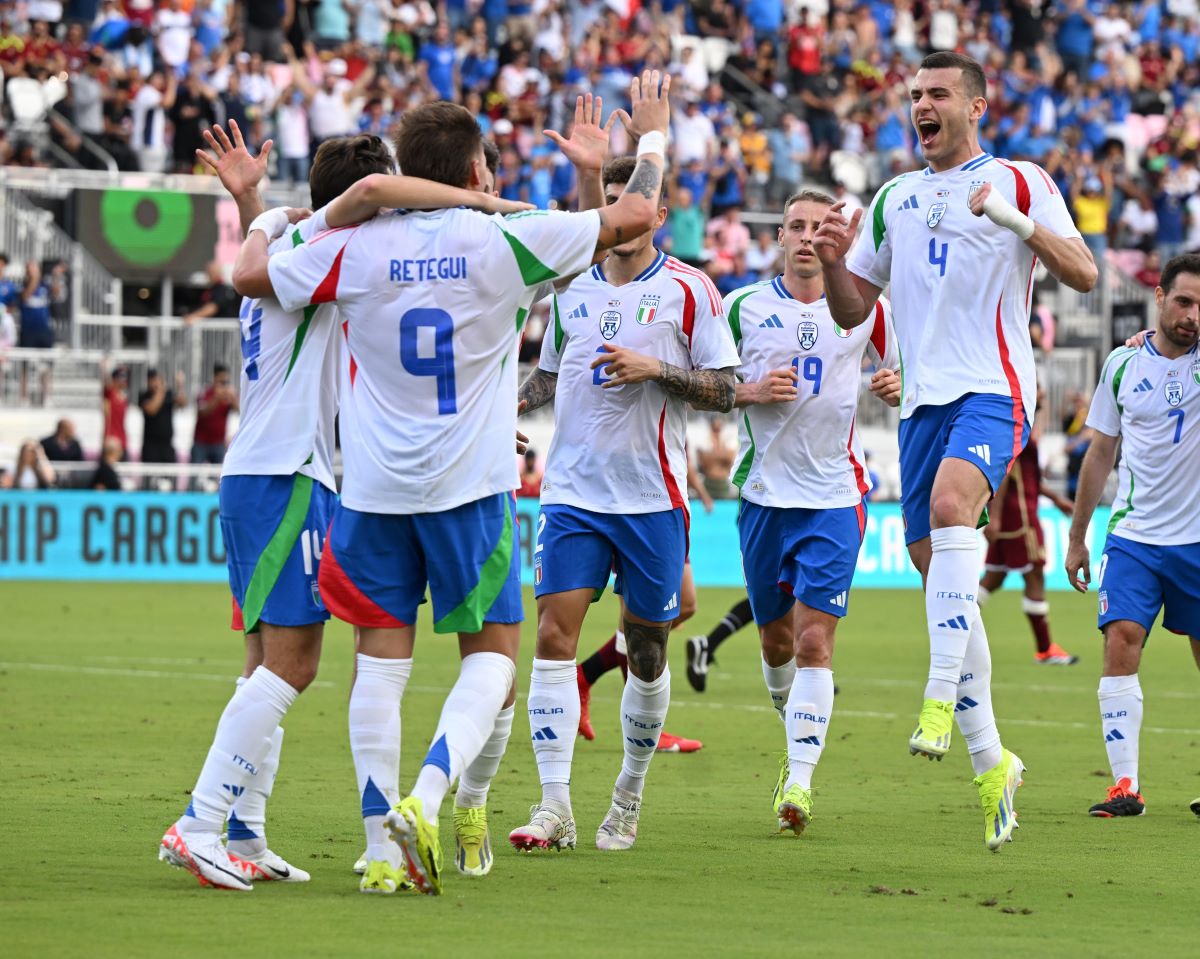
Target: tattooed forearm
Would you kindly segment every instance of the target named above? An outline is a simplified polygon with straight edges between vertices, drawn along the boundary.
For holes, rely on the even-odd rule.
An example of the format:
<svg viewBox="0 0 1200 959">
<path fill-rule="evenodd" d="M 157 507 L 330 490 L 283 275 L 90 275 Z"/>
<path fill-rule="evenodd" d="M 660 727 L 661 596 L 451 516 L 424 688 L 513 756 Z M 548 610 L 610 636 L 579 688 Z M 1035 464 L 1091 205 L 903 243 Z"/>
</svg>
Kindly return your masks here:
<svg viewBox="0 0 1200 959">
<path fill-rule="evenodd" d="M 627 192 L 636 193 L 649 199 L 657 201 L 660 195 L 662 182 L 662 167 L 643 157 L 638 162 L 625 188 Z"/>
<path fill-rule="evenodd" d="M 733 409 L 735 397 L 735 375 L 732 367 L 715 370 L 685 370 L 661 360 L 658 381 L 665 391 L 686 401 L 698 410 L 728 412 Z"/>
<path fill-rule="evenodd" d="M 539 368 L 534 370 L 521 386 L 518 395 L 518 402 L 521 414 L 527 413 L 540 407 L 553 400 L 556 392 L 557 380 L 557 374 L 546 371 Z"/>
</svg>

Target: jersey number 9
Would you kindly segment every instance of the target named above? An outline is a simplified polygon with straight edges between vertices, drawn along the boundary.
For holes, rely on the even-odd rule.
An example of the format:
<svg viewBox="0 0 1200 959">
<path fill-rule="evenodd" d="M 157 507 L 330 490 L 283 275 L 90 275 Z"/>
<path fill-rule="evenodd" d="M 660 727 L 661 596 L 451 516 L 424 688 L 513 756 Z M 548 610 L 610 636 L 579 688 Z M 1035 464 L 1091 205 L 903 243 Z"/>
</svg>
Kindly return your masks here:
<svg viewBox="0 0 1200 959">
<path fill-rule="evenodd" d="M 400 360 L 405 370 L 414 376 L 430 376 L 436 378 L 439 415 L 457 414 L 453 343 L 453 321 L 449 314 L 438 308 L 418 308 L 407 311 L 400 320 Z M 430 357 L 420 357 L 418 347 L 418 332 L 423 326 L 434 330 L 434 354 Z"/>
</svg>

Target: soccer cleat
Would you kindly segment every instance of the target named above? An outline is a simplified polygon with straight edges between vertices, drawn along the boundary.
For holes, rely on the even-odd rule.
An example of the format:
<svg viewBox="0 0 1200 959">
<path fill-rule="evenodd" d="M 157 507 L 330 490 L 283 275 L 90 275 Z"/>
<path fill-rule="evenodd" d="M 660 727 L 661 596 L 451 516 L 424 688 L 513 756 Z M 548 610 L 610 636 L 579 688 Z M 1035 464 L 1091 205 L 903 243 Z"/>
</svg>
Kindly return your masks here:
<svg viewBox="0 0 1200 959">
<path fill-rule="evenodd" d="M 420 799 L 409 795 L 387 814 L 385 821 L 392 838 L 401 848 L 406 862 L 409 879 L 420 893 L 431 895 L 440 895 L 442 890 L 441 873 L 441 851 L 438 834 L 438 826 L 425 818 Z"/>
<path fill-rule="evenodd" d="M 174 867 L 185 869 L 197 878 L 201 886 L 246 891 L 252 890 L 252 883 L 231 860 L 215 833 L 210 837 L 193 837 L 190 843 L 180 834 L 176 825 L 172 825 L 160 841 L 158 858 Z"/>
<path fill-rule="evenodd" d="M 801 835 L 812 818 L 812 810 L 813 800 L 811 790 L 805 789 L 798 784 L 794 784 L 786 790 L 777 809 L 777 815 L 780 832 L 790 830 L 797 836 Z"/>
<path fill-rule="evenodd" d="M 786 789 L 786 784 L 790 774 L 789 759 L 785 751 L 780 758 L 779 771 L 772 798 L 772 808 L 774 813 L 778 816 L 780 805 L 783 800 Z"/>
<path fill-rule="evenodd" d="M 972 780 L 978 789 L 985 822 L 985 843 L 990 850 L 998 852 L 1004 843 L 1011 840 L 1013 830 L 1018 826 L 1014 803 L 1016 788 L 1023 784 L 1022 775 L 1025 767 L 1016 755 L 1005 749 L 999 764 Z"/>
<path fill-rule="evenodd" d="M 1079 657 L 1068 652 L 1055 643 L 1051 643 L 1045 652 L 1035 652 L 1035 663 L 1046 665 L 1073 665 L 1079 661 Z"/>
<path fill-rule="evenodd" d="M 1197 798 L 1190 803 L 1189 806 L 1190 809 L 1195 815 L 1200 816 L 1200 798 Z"/>
<path fill-rule="evenodd" d="M 361 876 L 365 874 L 369 862 L 366 849 L 355 862 L 352 868 L 354 873 Z"/>
<path fill-rule="evenodd" d="M 557 803 L 548 801 L 531 806 L 529 823 L 512 831 L 509 835 L 510 844 L 519 851 L 530 851 L 536 849 L 552 849 L 559 851 L 566 849 L 574 849 L 576 845 L 576 824 L 569 811 Z"/>
<path fill-rule="evenodd" d="M 614 790 L 611 806 L 596 833 L 596 847 L 603 851 L 618 851 L 630 849 L 636 840 L 641 801 L 640 798 L 622 790 Z"/>
<path fill-rule="evenodd" d="M 580 715 L 578 731 L 586 740 L 591 741 L 595 740 L 595 732 L 590 720 L 589 710 L 590 700 L 590 685 L 584 675 L 581 665 L 577 665 L 577 681 L 580 703 Z"/>
<path fill-rule="evenodd" d="M 909 740 L 909 750 L 912 755 L 923 755 L 931 760 L 936 759 L 940 761 L 950 749 L 953 725 L 954 703 L 926 699 L 919 715 L 918 725 Z"/>
<path fill-rule="evenodd" d="M 488 828 L 486 807 L 472 808 L 455 806 L 453 818 L 455 837 L 455 861 L 459 872 L 467 876 L 482 877 L 490 871 L 493 861 L 491 846 L 490 832 Z"/>
<path fill-rule="evenodd" d="M 657 751 L 677 753 L 689 753 L 698 751 L 704 746 L 701 741 L 689 739 L 662 732 L 658 740 Z"/>
<path fill-rule="evenodd" d="M 688 682 L 696 692 L 701 693 L 706 691 L 707 676 L 709 669 L 708 640 L 707 636 L 700 635 L 688 638 L 685 645 L 687 657 L 687 667 L 686 671 Z"/>
<path fill-rule="evenodd" d="M 1106 800 L 1089 808 L 1089 816 L 1104 818 L 1112 818 L 1130 816 L 1140 816 L 1145 814 L 1145 804 L 1141 794 L 1132 790 L 1132 780 L 1123 776 L 1116 784 L 1108 789 Z M 1192 802 L 1192 811 L 1199 813 L 1200 801 Z"/>
<path fill-rule="evenodd" d="M 365 860 L 364 865 L 364 873 L 360 882 L 360 892 L 368 894 L 390 895 L 398 891 L 407 891 L 413 888 L 412 883 L 406 878 L 404 869 L 392 867 L 388 862 L 381 860 Z"/>
<path fill-rule="evenodd" d="M 271 881 L 296 882 L 308 882 L 311 878 L 309 873 L 289 863 L 268 848 L 253 856 L 241 856 L 234 854 L 229 854 L 230 861 L 241 870 L 244 876 L 252 882 Z"/>
</svg>

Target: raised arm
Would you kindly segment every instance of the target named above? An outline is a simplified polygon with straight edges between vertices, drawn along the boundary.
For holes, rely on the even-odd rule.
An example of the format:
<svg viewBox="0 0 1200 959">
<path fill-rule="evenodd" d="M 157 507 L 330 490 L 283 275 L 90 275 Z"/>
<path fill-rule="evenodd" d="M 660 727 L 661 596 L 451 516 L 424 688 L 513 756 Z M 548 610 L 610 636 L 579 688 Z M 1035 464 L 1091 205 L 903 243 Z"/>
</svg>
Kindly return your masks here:
<svg viewBox="0 0 1200 959">
<path fill-rule="evenodd" d="M 246 147 L 236 120 L 231 119 L 228 124 L 233 141 L 219 124 L 201 134 L 214 153 L 196 149 L 196 157 L 211 172 L 218 176 L 222 184 L 236 202 L 243 234 L 247 233 L 251 222 L 266 209 L 257 185 L 266 174 L 269 155 L 273 144 L 272 140 L 265 141 L 258 157 L 252 156 Z"/>
<path fill-rule="evenodd" d="M 268 247 L 273 240 L 282 234 L 290 223 L 294 223 L 310 215 L 309 211 L 286 208 L 274 208 L 260 215 L 249 225 L 246 238 L 240 250 L 233 270 L 232 283 L 237 293 L 243 296 L 254 298 L 274 295 L 274 291 L 268 268 Z"/>
<path fill-rule="evenodd" d="M 601 97 L 588 93 L 577 97 L 573 124 L 569 140 L 550 128 L 542 133 L 555 142 L 575 167 L 577 175 L 579 206 L 580 211 L 603 208 L 605 204 L 601 173 L 609 154 L 610 132 L 614 122 L 624 112 L 618 110 L 611 113 L 607 123 L 601 124 L 603 102 Z"/>
<path fill-rule="evenodd" d="M 1103 433 L 1097 430 L 1087 451 L 1080 471 L 1069 537 L 1065 566 L 1069 582 L 1078 592 L 1086 592 L 1090 581 L 1090 563 L 1086 540 L 1087 530 L 1116 460 L 1119 437 Z"/>
<path fill-rule="evenodd" d="M 849 220 L 842 212 L 846 202 L 840 201 L 832 206 L 823 218 L 813 241 L 813 246 L 821 263 L 824 276 L 825 293 L 831 316 L 845 330 L 859 325 L 872 315 L 873 307 L 883 290 L 848 270 L 845 260 L 855 239 L 863 211 L 858 208 Z"/>
</svg>

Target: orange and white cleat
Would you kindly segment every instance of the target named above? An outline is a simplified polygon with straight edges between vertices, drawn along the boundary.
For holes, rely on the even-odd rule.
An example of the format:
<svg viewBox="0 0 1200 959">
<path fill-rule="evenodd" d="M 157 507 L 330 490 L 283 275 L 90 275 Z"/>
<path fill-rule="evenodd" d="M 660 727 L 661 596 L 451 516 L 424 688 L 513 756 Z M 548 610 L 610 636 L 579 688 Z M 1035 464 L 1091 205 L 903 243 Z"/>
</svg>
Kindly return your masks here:
<svg viewBox="0 0 1200 959">
<path fill-rule="evenodd" d="M 657 751 L 679 753 L 690 753 L 698 751 L 703 748 L 703 742 L 696 740 L 677 736 L 663 731 L 660 735 L 657 747 Z"/>
<path fill-rule="evenodd" d="M 1079 661 L 1079 657 L 1070 653 L 1055 643 L 1051 643 L 1046 651 L 1035 653 L 1035 663 L 1046 665 L 1073 665 Z"/>
<path fill-rule="evenodd" d="M 589 708 L 590 702 L 590 685 L 584 676 L 581 664 L 577 666 L 577 681 L 580 703 L 580 715 L 578 731 L 586 740 L 591 741 L 595 740 L 595 733 L 590 720 Z"/>
<path fill-rule="evenodd" d="M 311 878 L 309 873 L 289 863 L 268 848 L 252 856 L 241 856 L 230 853 L 229 858 L 232 864 L 239 869 L 245 877 L 252 882 L 274 881 L 293 882 L 308 882 Z"/>
<path fill-rule="evenodd" d="M 238 865 L 233 863 L 217 835 L 193 837 L 190 842 L 179 832 L 176 823 L 165 833 L 160 842 L 159 859 L 167 862 L 174 867 L 184 869 L 196 877 L 201 886 L 246 891 L 252 890 L 252 884 Z"/>
</svg>

